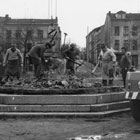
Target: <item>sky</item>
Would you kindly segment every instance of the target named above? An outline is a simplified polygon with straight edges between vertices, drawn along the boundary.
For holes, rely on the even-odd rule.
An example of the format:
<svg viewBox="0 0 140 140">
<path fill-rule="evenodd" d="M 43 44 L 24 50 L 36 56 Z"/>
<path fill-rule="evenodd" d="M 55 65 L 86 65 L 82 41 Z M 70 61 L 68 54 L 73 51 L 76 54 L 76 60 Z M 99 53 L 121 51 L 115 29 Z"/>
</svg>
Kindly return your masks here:
<svg viewBox="0 0 140 140">
<path fill-rule="evenodd" d="M 103 25 L 105 21 L 106 15 L 110 10 L 113 13 L 115 13 L 121 10 L 122 10 L 128 13 L 140 13 L 140 0 L 0 0 L 0 16 L 4 16 L 8 13 L 11 18 L 36 18 L 47 19 L 51 17 L 52 16 L 53 18 L 58 17 L 58 23 L 62 32 L 62 42 L 63 44 L 64 37 L 64 33 L 67 33 L 66 39 L 66 43 L 76 43 L 80 48 L 86 47 L 86 35 L 95 28 Z"/>
</svg>

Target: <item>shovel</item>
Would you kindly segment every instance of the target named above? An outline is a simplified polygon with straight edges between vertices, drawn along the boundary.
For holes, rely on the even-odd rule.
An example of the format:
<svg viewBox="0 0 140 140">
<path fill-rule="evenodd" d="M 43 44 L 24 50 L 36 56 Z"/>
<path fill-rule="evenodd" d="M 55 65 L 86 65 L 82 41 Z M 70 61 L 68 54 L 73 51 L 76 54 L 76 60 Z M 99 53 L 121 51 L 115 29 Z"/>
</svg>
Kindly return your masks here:
<svg viewBox="0 0 140 140">
<path fill-rule="evenodd" d="M 91 74 L 93 74 L 97 76 L 95 73 L 96 70 L 99 64 L 99 62 L 98 62 L 92 71 Z"/>
</svg>

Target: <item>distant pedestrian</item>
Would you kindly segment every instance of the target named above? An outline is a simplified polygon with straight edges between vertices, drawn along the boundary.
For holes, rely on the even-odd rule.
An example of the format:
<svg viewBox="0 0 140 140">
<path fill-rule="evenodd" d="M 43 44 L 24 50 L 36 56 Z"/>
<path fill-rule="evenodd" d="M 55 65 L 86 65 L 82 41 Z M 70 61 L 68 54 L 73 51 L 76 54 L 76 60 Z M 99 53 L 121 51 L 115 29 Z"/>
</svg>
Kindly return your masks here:
<svg viewBox="0 0 140 140">
<path fill-rule="evenodd" d="M 113 85 L 114 75 L 114 68 L 116 61 L 116 56 L 112 50 L 108 48 L 107 47 L 105 44 L 101 44 L 101 51 L 99 57 L 99 61 L 103 62 L 102 63 L 102 82 L 103 86 L 112 85 Z"/>
<path fill-rule="evenodd" d="M 42 76 L 42 68 L 43 64 L 45 61 L 44 54 L 46 49 L 50 49 L 52 46 L 51 44 L 47 42 L 48 43 L 42 44 L 38 44 L 32 47 L 28 54 L 29 56 L 30 61 L 34 66 L 34 74 L 37 79 L 40 79 Z"/>
<path fill-rule="evenodd" d="M 122 55 L 123 53 L 121 60 L 120 61 L 120 65 L 121 71 L 123 82 L 124 88 L 126 85 L 126 79 L 127 73 L 131 65 L 130 60 L 130 56 L 128 56 L 127 49 L 124 47 L 122 47 L 121 49 L 122 51 Z"/>
<path fill-rule="evenodd" d="M 10 77 L 16 77 L 17 79 L 18 80 L 19 80 L 21 71 L 21 67 L 23 67 L 23 58 L 19 49 L 17 49 L 15 44 L 13 44 L 12 43 L 11 48 L 9 48 L 6 52 L 3 63 L 4 68 L 5 66 L 5 71 L 3 80 L 2 80 L 4 83 L 7 82 Z"/>
</svg>

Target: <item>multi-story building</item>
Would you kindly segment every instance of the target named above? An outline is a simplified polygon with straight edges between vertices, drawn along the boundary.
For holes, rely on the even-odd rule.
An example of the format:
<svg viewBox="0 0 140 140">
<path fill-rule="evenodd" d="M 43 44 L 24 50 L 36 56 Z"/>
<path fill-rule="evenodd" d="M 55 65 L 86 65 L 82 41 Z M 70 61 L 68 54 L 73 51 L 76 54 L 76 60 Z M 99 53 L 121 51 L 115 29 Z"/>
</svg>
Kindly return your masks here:
<svg viewBox="0 0 140 140">
<path fill-rule="evenodd" d="M 9 15 L 4 16 L 6 17 L 0 17 L 0 46 L 2 46 L 6 48 L 10 47 L 11 43 L 16 43 L 19 48 L 25 48 L 26 45 L 27 47 L 27 51 L 36 43 L 43 43 L 47 41 L 49 37 L 48 33 L 50 28 L 52 28 L 56 29 L 57 33 L 55 39 L 56 44 L 55 45 L 52 50 L 52 52 L 58 52 L 60 51 L 61 39 L 61 33 L 60 28 L 58 25 L 58 20 L 57 18 L 53 19 L 13 19 L 9 17 Z"/>
<path fill-rule="evenodd" d="M 104 26 L 99 26 L 101 27 L 98 27 L 92 30 L 86 37 L 86 45 L 87 57 L 87 61 L 92 63 L 95 64 L 97 63 L 98 55 L 100 52 L 100 43 L 103 42 L 103 37 L 104 39 L 103 34 L 104 36 L 103 32 Z"/>
<path fill-rule="evenodd" d="M 116 13 L 111 13 L 109 10 L 109 13 L 107 13 L 104 26 L 103 32 L 101 33 L 105 34 L 101 36 L 103 37 L 102 39 L 107 46 L 117 52 L 120 52 L 121 48 L 121 47 L 125 47 L 131 52 L 132 60 L 132 64 L 136 66 L 138 68 L 140 68 L 140 13 L 127 13 L 123 11 L 120 11 Z M 93 47 L 95 47 L 94 45 Z"/>
</svg>

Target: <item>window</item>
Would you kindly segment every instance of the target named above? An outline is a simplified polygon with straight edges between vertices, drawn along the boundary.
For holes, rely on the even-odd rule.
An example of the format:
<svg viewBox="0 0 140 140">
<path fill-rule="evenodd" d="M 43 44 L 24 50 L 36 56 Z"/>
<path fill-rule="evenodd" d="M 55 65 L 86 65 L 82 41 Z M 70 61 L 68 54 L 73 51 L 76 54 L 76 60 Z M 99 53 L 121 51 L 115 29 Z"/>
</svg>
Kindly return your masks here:
<svg viewBox="0 0 140 140">
<path fill-rule="evenodd" d="M 121 15 L 120 14 L 116 14 L 116 18 L 121 19 Z"/>
<path fill-rule="evenodd" d="M 137 36 L 138 32 L 138 27 L 137 26 L 133 26 L 132 29 L 132 34 L 133 36 Z"/>
<path fill-rule="evenodd" d="M 115 26 L 114 30 L 114 34 L 115 36 L 119 36 L 120 32 L 119 26 Z"/>
<path fill-rule="evenodd" d="M 12 33 L 11 30 L 6 30 L 6 39 L 11 39 L 12 35 L 11 37 Z"/>
<path fill-rule="evenodd" d="M 6 41 L 8 42 L 6 42 L 6 47 L 9 48 L 11 47 L 11 42 Z"/>
<path fill-rule="evenodd" d="M 119 40 L 115 40 L 114 47 L 115 50 L 119 50 L 120 43 Z"/>
<path fill-rule="evenodd" d="M 43 30 L 38 30 L 38 37 L 39 39 L 43 39 Z"/>
<path fill-rule="evenodd" d="M 16 42 L 16 46 L 19 50 L 21 48 L 22 44 L 21 42 Z"/>
<path fill-rule="evenodd" d="M 21 37 L 21 30 L 16 30 L 16 31 L 15 35 L 16 39 L 20 39 Z"/>
<path fill-rule="evenodd" d="M 126 14 L 124 13 L 118 13 L 115 15 L 117 19 L 125 19 L 126 18 Z"/>
<path fill-rule="evenodd" d="M 27 52 L 29 52 L 30 51 L 32 47 L 32 43 L 27 43 Z"/>
<path fill-rule="evenodd" d="M 33 31 L 31 30 L 27 30 L 27 37 L 28 39 L 32 39 L 33 35 Z"/>
<path fill-rule="evenodd" d="M 137 50 L 138 48 L 137 40 L 132 40 L 132 50 Z"/>
<path fill-rule="evenodd" d="M 128 36 L 129 32 L 129 27 L 128 26 L 124 26 L 124 31 L 123 35 L 126 36 Z"/>
<path fill-rule="evenodd" d="M 123 45 L 123 46 L 127 48 L 127 50 L 130 50 L 129 44 L 129 40 L 124 40 Z"/>
<path fill-rule="evenodd" d="M 138 65 L 138 56 L 136 55 L 132 55 L 132 65 L 134 65 L 137 69 Z"/>
</svg>

